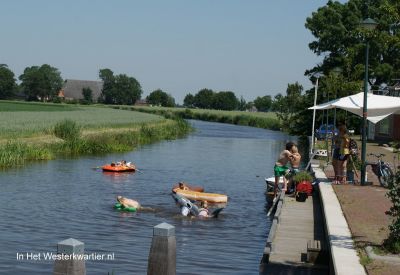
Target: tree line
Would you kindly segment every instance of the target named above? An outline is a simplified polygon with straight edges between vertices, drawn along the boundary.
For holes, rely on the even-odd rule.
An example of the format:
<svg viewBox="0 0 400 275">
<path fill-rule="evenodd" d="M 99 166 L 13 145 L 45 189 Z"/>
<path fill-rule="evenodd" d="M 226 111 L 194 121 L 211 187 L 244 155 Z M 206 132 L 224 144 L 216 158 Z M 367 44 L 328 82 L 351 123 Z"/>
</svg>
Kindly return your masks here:
<svg viewBox="0 0 400 275">
<path fill-rule="evenodd" d="M 5 99 L 23 95 L 28 101 L 48 101 L 59 102 L 58 94 L 62 87 L 64 82 L 58 69 L 47 64 L 39 66 L 33 66 L 25 68 L 24 72 L 19 76 L 20 84 L 18 85 L 14 74 L 6 64 L 0 64 L 0 99 Z M 122 104 L 131 105 L 141 98 L 143 91 L 138 80 L 125 74 L 116 75 L 112 70 L 107 68 L 99 70 L 99 77 L 103 83 L 103 88 L 100 97 L 96 99 L 93 98 L 93 92 L 90 88 L 86 87 L 82 89 L 82 94 L 83 98 L 80 102 L 86 104 L 92 103 L 96 101 L 107 104 Z M 184 100 L 184 107 L 225 110 L 248 110 L 254 107 L 259 111 L 270 111 L 275 109 L 274 100 L 268 95 L 257 97 L 254 101 L 246 102 L 243 97 L 238 98 L 233 91 L 225 91 L 215 92 L 210 89 L 203 89 L 194 95 L 188 93 Z M 157 89 L 146 96 L 146 101 L 150 104 L 156 106 L 172 107 L 176 106 L 174 97 L 161 89 Z"/>
</svg>

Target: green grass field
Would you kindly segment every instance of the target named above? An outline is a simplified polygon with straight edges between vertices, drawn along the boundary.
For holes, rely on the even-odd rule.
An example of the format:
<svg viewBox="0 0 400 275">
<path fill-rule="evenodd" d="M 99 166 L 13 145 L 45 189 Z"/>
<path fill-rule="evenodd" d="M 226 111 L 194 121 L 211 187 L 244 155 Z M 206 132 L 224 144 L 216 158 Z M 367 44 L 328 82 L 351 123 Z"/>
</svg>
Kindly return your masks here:
<svg viewBox="0 0 400 275">
<path fill-rule="evenodd" d="M 66 119 L 70 119 L 78 123 L 83 129 L 116 128 L 128 127 L 143 123 L 162 121 L 163 117 L 156 115 L 117 109 L 101 106 L 81 106 L 45 103 L 32 103 L 5 101 L 0 101 L 0 139 L 5 139 L 26 137 L 39 136 L 45 134 L 50 134 L 55 124 L 60 121 Z"/>
<path fill-rule="evenodd" d="M 265 118 L 277 118 L 275 113 L 273 112 L 257 112 L 235 111 L 225 111 L 221 110 L 205 109 L 200 109 L 190 108 L 189 110 L 194 113 L 201 114 L 205 113 L 214 114 L 220 116 L 233 116 L 246 115 L 254 117 Z M 141 108 L 149 110 L 156 110 L 165 111 L 165 110 L 174 112 L 179 111 L 183 111 L 186 109 L 184 108 L 162 107 L 158 107 L 154 106 L 150 107 L 146 106 L 136 107 L 134 108 Z"/>
<path fill-rule="evenodd" d="M 135 107 L 119 106 L 123 109 L 131 109 L 142 112 L 162 115 L 166 117 L 180 117 L 186 119 L 194 119 L 206 121 L 225 123 L 232 124 L 255 127 L 273 130 L 280 130 L 281 126 L 279 119 L 276 117 L 275 113 L 269 112 L 270 113 L 258 112 L 229 111 L 202 109 L 177 108 L 155 107 L 151 107 L 133 106 Z"/>
</svg>

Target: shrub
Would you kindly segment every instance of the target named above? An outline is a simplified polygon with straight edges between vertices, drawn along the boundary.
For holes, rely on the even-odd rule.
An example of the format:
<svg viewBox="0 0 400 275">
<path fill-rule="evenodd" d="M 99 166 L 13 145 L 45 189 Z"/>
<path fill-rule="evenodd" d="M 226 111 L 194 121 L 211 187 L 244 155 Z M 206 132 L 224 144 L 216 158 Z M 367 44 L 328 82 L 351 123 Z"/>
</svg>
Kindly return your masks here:
<svg viewBox="0 0 400 275">
<path fill-rule="evenodd" d="M 305 181 L 312 182 L 313 178 L 309 173 L 305 171 L 302 171 L 293 176 L 293 181 L 297 183 L 299 183 Z"/>
<path fill-rule="evenodd" d="M 393 253 L 400 253 L 400 170 L 389 181 L 389 189 L 386 195 L 391 201 L 393 205 L 390 208 L 386 213 L 389 216 L 393 217 L 392 222 L 389 226 L 390 232 L 388 238 L 384 241 L 384 245 L 386 249 Z"/>
<path fill-rule="evenodd" d="M 72 120 L 66 119 L 62 121 L 57 123 L 54 127 L 54 135 L 57 137 L 67 141 L 72 141 L 77 140 L 80 138 L 80 134 L 81 130 L 77 123 Z"/>
</svg>

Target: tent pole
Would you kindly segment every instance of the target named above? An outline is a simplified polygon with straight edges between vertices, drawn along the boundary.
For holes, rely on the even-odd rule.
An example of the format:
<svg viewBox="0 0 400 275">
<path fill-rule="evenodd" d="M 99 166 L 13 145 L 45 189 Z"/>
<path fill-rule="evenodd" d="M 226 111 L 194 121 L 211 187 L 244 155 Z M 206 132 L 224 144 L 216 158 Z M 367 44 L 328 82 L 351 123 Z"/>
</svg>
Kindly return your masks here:
<svg viewBox="0 0 400 275">
<path fill-rule="evenodd" d="M 315 123 L 316 109 L 313 110 L 313 115 L 312 132 L 311 148 L 310 153 L 312 154 L 314 150 L 315 144 Z M 316 105 L 317 99 L 318 87 L 319 81 L 319 77 L 317 77 L 316 82 L 316 84 L 314 90 L 314 108 Z"/>
</svg>

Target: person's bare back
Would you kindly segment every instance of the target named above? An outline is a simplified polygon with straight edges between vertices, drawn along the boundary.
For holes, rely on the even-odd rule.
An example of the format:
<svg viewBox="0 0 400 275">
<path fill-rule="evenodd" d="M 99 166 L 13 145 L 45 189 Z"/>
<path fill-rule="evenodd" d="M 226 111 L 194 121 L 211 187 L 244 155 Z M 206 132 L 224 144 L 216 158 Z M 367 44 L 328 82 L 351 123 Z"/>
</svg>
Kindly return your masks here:
<svg viewBox="0 0 400 275">
<path fill-rule="evenodd" d="M 139 202 L 138 202 L 134 200 L 130 199 L 120 196 L 118 196 L 117 199 L 117 201 L 125 207 L 130 207 L 137 208 L 137 209 L 141 207 Z"/>
</svg>

